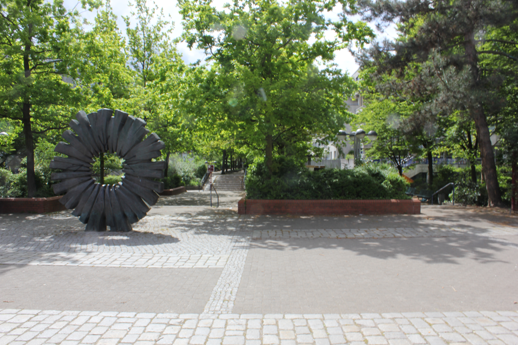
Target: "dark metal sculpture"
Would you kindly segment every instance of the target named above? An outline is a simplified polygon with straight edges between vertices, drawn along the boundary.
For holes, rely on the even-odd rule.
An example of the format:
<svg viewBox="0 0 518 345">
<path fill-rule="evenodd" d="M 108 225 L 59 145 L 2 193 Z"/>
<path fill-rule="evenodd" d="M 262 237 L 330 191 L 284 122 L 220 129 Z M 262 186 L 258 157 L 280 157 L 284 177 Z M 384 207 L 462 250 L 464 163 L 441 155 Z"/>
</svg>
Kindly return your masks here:
<svg viewBox="0 0 518 345">
<path fill-rule="evenodd" d="M 150 209 L 148 205 L 153 205 L 158 201 L 158 193 L 163 192 L 163 183 L 152 179 L 163 179 L 166 162 L 152 162 L 153 158 L 160 157 L 164 144 L 154 132 L 144 139 L 149 132 L 145 127 L 146 122 L 118 110 L 102 109 L 88 115 L 82 110 L 76 116 L 77 120 L 71 120 L 70 125 L 77 135 L 68 129 L 62 135 L 69 143 L 61 142 L 56 146 L 55 151 L 67 155 L 69 158 L 55 157 L 49 167 L 63 171 L 51 174 L 52 180 L 62 180 L 52 186 L 56 195 L 67 192 L 59 201 L 69 209 L 74 209 L 73 214 L 86 225 L 86 231 L 105 231 L 108 225 L 111 231 L 132 231 L 131 225 L 144 217 Z M 106 152 L 114 153 L 125 160 L 123 181 L 115 185 L 102 185 L 94 181 L 92 168 L 93 158 Z"/>
</svg>

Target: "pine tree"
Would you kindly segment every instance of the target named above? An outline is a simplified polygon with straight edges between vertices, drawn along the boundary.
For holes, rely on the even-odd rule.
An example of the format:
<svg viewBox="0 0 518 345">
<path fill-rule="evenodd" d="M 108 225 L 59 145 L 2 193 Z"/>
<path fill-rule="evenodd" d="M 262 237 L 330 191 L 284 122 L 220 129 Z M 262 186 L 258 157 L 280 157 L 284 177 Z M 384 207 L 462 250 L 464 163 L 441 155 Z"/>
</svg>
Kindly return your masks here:
<svg viewBox="0 0 518 345">
<path fill-rule="evenodd" d="M 490 206 L 501 206 L 501 197 L 497 177 L 494 152 L 490 140 L 489 123 L 492 115 L 502 106 L 494 100 L 502 79 L 497 69 L 482 69 L 480 61 L 484 57 L 490 55 L 506 56 L 510 59 L 517 58 L 501 50 L 486 48 L 487 40 L 485 36 L 487 30 L 508 25 L 518 18 L 518 0 L 410 0 L 406 1 L 390 0 L 362 0 L 361 5 L 364 10 L 363 14 L 366 19 L 377 19 L 383 22 L 398 22 L 402 36 L 394 42 L 375 43 L 362 57 L 363 62 L 369 61 L 377 67 L 376 71 L 379 75 L 390 74 L 403 77 L 409 65 L 416 64 L 427 64 L 407 86 L 426 89 L 426 85 L 431 85 L 430 80 L 437 80 L 430 93 L 434 96 L 427 106 L 436 114 L 449 115 L 458 110 L 466 111 L 474 121 L 488 194 Z"/>
</svg>

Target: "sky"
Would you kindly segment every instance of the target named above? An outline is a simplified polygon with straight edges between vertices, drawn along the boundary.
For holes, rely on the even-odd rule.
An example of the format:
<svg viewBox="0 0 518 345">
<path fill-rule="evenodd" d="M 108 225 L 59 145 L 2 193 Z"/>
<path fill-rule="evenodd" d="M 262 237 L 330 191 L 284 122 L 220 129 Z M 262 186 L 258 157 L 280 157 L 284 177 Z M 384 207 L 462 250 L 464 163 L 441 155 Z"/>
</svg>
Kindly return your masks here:
<svg viewBox="0 0 518 345">
<path fill-rule="evenodd" d="M 173 38 L 181 36 L 182 32 L 181 16 L 178 9 L 176 0 L 155 0 L 154 2 L 158 7 L 163 9 L 164 15 L 168 18 L 170 17 L 174 24 Z M 347 71 L 350 76 L 358 69 L 358 65 L 348 49 L 344 49 L 336 52 L 334 61 L 342 71 Z M 118 19 L 118 24 L 119 28 L 124 34 L 126 26 L 121 16 L 131 16 L 131 8 L 128 0 L 112 0 L 111 3 L 113 10 Z M 188 63 L 193 63 L 199 60 L 205 60 L 206 56 L 202 50 L 190 50 L 184 42 L 180 42 L 177 46 L 178 51 L 182 54 L 184 61 Z M 79 9 L 78 0 L 64 0 L 65 7 L 72 10 L 76 5 Z M 84 11 L 81 15 L 91 22 L 95 17 L 95 13 Z M 395 30 L 390 28 L 381 36 L 391 37 L 395 37 Z M 215 0 L 214 2 L 217 7 L 222 7 L 224 3 L 229 2 L 229 0 Z M 147 5 L 151 7 L 154 0 L 148 0 Z M 329 16 L 333 18 L 336 14 L 330 12 Z"/>
</svg>

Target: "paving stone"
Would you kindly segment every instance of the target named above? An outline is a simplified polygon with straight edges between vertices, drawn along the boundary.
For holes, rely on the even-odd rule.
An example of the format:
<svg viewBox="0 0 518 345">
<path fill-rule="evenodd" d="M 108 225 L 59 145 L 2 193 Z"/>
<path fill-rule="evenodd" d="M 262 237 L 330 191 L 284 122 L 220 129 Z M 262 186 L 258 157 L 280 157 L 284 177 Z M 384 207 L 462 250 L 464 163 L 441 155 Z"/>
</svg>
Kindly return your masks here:
<svg viewBox="0 0 518 345">
<path fill-rule="evenodd" d="M 445 238 L 473 232 L 465 229 L 394 228 L 342 229 L 247 229 L 246 219 L 235 216 L 219 218 L 226 225 L 217 225 L 214 219 L 182 218 L 178 216 L 158 215 L 144 218 L 132 233 L 86 233 L 71 218 L 64 222 L 44 216 L 24 224 L 12 222 L 7 225 L 0 223 L 0 264 L 39 266 L 66 266 L 117 267 L 156 269 L 165 272 L 173 270 L 214 270 L 221 272 L 202 313 L 179 314 L 174 310 L 161 313 L 143 313 L 138 310 L 100 311 L 63 311 L 24 309 L 0 309 L 0 344 L 26 342 L 57 344 L 77 343 L 92 344 L 250 344 L 341 344 L 345 343 L 405 345 L 412 344 L 453 344 L 469 342 L 475 344 L 515 344 L 518 339 L 518 313 L 514 311 L 496 311 L 380 313 L 332 314 L 302 313 L 303 307 L 288 314 L 236 314 L 237 293 L 241 286 L 251 241 L 262 243 L 270 240 L 300 238 L 314 240 L 312 244 L 325 243 L 324 239 L 336 239 L 421 238 Z M 496 229 L 489 232 L 509 235 L 510 232 Z M 298 299 L 301 291 L 290 291 Z M 279 267 L 288 267 L 282 262 L 278 262 Z M 39 220 L 47 226 L 37 226 Z M 208 226 L 217 226 L 215 231 Z"/>
</svg>

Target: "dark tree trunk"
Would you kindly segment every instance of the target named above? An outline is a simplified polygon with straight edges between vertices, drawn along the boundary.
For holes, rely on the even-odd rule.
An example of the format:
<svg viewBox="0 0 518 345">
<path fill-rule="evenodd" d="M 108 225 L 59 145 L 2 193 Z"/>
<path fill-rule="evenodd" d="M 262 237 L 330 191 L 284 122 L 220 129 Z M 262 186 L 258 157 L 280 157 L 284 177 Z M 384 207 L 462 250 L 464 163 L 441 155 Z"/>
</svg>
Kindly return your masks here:
<svg viewBox="0 0 518 345">
<path fill-rule="evenodd" d="M 23 130 L 25 138 L 25 145 L 27 152 L 27 179 L 28 197 L 34 197 L 36 192 L 35 173 L 34 169 L 35 165 L 34 156 L 34 146 L 32 130 L 31 125 L 31 118 L 30 114 L 31 108 L 31 103 L 23 103 Z"/>
<path fill-rule="evenodd" d="M 397 165 L 397 168 L 400 176 L 404 175 L 403 174 L 403 167 L 401 165 Z"/>
<path fill-rule="evenodd" d="M 488 206 L 492 207 L 497 206 L 501 206 L 502 202 L 497 177 L 495 159 L 493 149 L 491 143 L 489 130 L 486 117 L 483 108 L 478 104 L 470 105 L 470 112 L 474 120 L 477 133 L 479 147 L 482 160 L 482 169 L 486 183 L 488 195 Z M 476 90 L 480 82 L 478 65 L 478 61 L 474 36 L 474 32 L 470 32 L 465 35 L 464 46 L 467 60 L 469 64 L 473 79 L 473 89 Z"/>
<path fill-rule="evenodd" d="M 30 96 L 26 91 L 22 107 L 23 118 L 22 116 L 23 129 L 27 154 L 27 179 L 28 197 L 34 197 L 36 192 L 35 173 L 34 169 L 35 165 L 34 160 L 34 143 L 31 122 L 31 105 Z M 23 59 L 25 75 L 25 78 L 30 78 L 31 74 L 29 53 L 32 46 L 30 39 L 32 32 L 32 23 L 29 26 L 29 40 L 25 47 L 25 53 Z"/>
<path fill-rule="evenodd" d="M 428 166 L 428 185 L 430 190 L 431 190 L 433 182 L 433 160 L 432 153 L 429 149 L 427 152 Z"/>
<path fill-rule="evenodd" d="M 225 174 L 226 157 L 226 150 L 223 150 L 222 165 L 221 170 L 221 174 Z"/>
<path fill-rule="evenodd" d="M 266 150 L 265 154 L 266 158 L 266 165 L 271 176 L 273 172 L 272 168 L 273 164 L 273 137 L 271 134 L 267 134 L 269 135 L 266 135 Z"/>
</svg>

